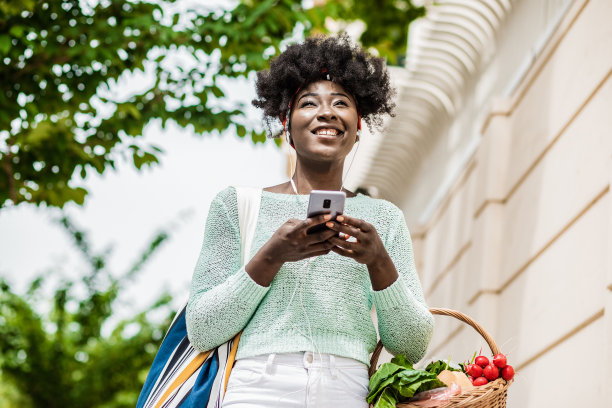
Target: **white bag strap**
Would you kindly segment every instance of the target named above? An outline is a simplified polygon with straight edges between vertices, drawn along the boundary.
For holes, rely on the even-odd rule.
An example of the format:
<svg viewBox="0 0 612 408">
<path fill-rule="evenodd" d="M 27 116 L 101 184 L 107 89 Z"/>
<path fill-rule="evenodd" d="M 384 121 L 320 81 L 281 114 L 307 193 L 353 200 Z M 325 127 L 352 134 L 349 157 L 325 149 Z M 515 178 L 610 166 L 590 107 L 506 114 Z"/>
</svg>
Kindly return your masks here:
<svg viewBox="0 0 612 408">
<path fill-rule="evenodd" d="M 244 265 L 248 262 L 259 213 L 262 192 L 262 188 L 246 187 L 235 187 L 237 199 L 239 218 L 239 222 L 241 241 L 241 265 Z"/>
</svg>

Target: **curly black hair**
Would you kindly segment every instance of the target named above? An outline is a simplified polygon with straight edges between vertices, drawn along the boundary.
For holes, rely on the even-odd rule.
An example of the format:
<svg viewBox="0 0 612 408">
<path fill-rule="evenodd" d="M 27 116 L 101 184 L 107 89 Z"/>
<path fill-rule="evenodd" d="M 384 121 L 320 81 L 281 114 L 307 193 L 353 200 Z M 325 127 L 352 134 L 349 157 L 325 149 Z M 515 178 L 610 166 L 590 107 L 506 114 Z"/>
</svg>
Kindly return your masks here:
<svg viewBox="0 0 612 408">
<path fill-rule="evenodd" d="M 350 40 L 346 34 L 335 36 L 321 36 L 309 37 L 302 43 L 291 45 L 281 54 L 271 61 L 270 69 L 258 72 L 256 83 L 257 98 L 252 101 L 254 106 L 263 109 L 264 117 L 268 130 L 282 118 L 286 116 L 291 100 L 299 89 L 302 89 L 310 83 L 323 79 L 328 73 L 330 79 L 341 86 L 355 98 L 359 114 L 370 127 L 381 128 L 384 114 L 392 116 L 395 105 L 393 101 L 395 90 L 391 87 L 388 73 L 384 59 L 373 56 Z"/>
</svg>

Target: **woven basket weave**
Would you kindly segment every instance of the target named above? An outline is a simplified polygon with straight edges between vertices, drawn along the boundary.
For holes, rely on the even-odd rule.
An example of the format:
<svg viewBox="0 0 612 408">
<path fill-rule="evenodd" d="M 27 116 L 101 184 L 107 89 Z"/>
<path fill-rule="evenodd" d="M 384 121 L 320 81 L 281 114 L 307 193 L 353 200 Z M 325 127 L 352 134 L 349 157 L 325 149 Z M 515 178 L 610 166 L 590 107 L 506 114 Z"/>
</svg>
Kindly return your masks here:
<svg viewBox="0 0 612 408">
<path fill-rule="evenodd" d="M 436 408 L 506 408 L 507 390 L 512 381 L 506 381 L 499 377 L 498 379 L 483 386 L 478 386 L 452 397 L 445 403 Z M 500 351 L 492 337 L 476 322 L 466 315 L 460 312 L 449 309 L 437 308 L 430 308 L 430 312 L 435 315 L 451 316 L 473 327 L 486 341 L 494 355 L 498 354 Z M 376 370 L 379 356 L 383 348 L 383 344 L 379 341 L 375 349 L 371 358 L 369 373 L 370 378 Z M 404 402 L 397 403 L 397 408 L 419 408 L 412 404 Z"/>
</svg>

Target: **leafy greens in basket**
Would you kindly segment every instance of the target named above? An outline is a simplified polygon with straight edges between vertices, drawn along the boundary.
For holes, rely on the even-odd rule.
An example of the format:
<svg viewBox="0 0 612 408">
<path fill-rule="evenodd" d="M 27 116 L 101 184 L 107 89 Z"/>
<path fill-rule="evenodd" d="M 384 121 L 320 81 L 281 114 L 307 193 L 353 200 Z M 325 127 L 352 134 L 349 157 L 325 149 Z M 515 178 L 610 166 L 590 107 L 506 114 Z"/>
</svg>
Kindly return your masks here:
<svg viewBox="0 0 612 408">
<path fill-rule="evenodd" d="M 368 403 L 372 404 L 375 400 L 374 408 L 395 408 L 397 402 L 405 401 L 417 393 L 440 387 L 445 387 L 445 384 L 437 378 L 437 373 L 414 369 L 412 364 L 408 361 L 404 355 L 398 355 L 392 359 L 390 363 L 383 363 L 370 379 L 369 387 L 370 391 L 366 399 Z"/>
</svg>

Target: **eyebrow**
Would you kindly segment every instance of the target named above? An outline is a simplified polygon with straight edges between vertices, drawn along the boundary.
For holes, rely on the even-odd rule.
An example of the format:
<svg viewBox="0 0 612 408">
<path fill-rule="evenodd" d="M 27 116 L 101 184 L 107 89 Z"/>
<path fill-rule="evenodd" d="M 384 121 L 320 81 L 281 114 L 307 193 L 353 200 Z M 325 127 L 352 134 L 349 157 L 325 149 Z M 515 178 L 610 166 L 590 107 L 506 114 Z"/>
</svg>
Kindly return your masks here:
<svg viewBox="0 0 612 408">
<path fill-rule="evenodd" d="M 300 96 L 298 100 L 298 102 L 303 98 L 309 96 L 320 96 L 320 94 L 319 93 L 311 92 L 310 93 L 306 93 Z M 347 94 L 339 92 L 333 92 L 329 94 L 333 96 L 343 96 L 350 100 L 352 99 L 347 95 Z"/>
</svg>

